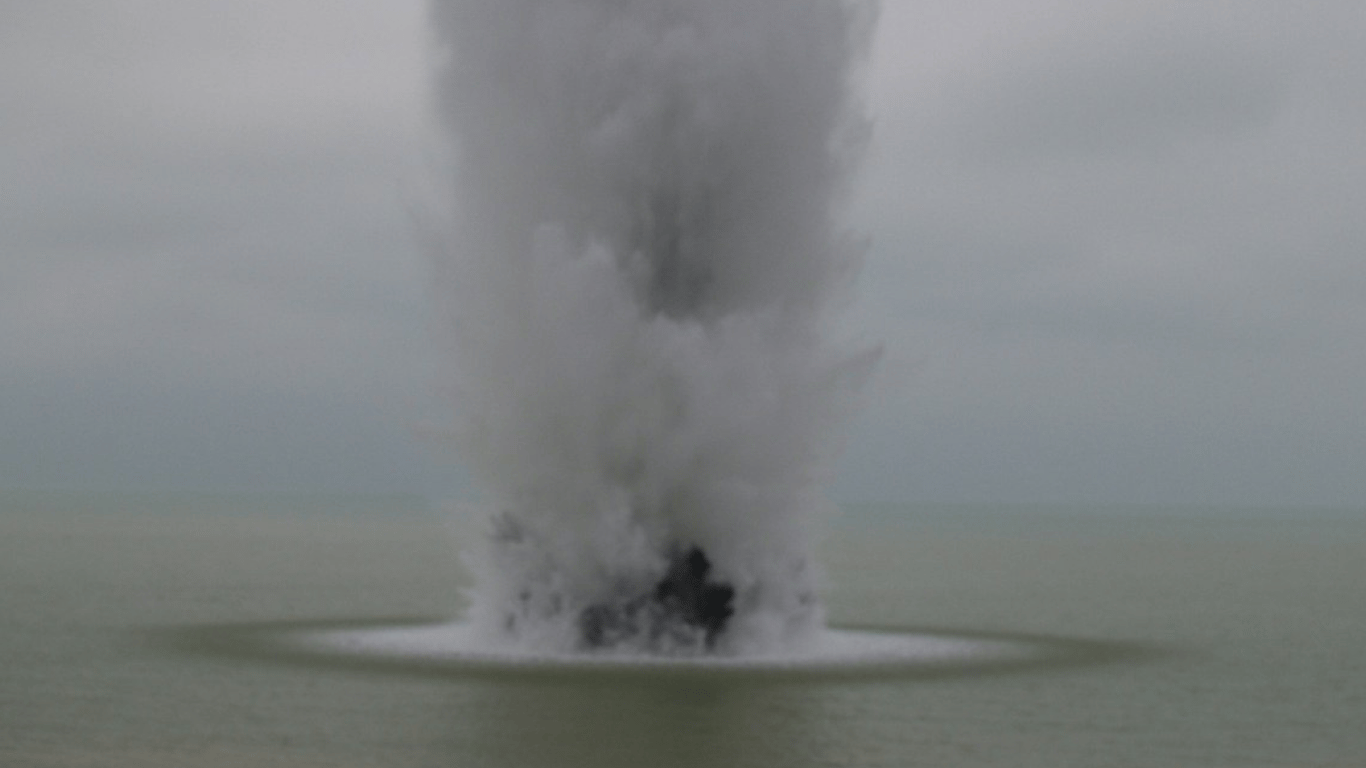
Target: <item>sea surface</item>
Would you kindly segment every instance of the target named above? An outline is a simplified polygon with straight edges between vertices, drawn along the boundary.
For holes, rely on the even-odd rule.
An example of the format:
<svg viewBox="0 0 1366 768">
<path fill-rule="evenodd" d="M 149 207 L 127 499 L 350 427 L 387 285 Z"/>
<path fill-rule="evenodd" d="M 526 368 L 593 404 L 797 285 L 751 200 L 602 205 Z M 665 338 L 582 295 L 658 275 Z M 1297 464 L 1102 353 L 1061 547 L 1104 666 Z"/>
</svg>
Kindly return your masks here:
<svg viewBox="0 0 1366 768">
<path fill-rule="evenodd" d="M 832 624 L 1031 644 L 1052 649 L 1046 662 L 775 676 L 733 668 L 695 676 L 653 671 L 475 669 L 381 659 L 365 662 L 277 650 L 262 640 L 308 627 L 369 626 L 440 620 L 459 615 L 469 583 L 455 555 L 464 536 L 434 504 L 412 497 L 236 496 L 8 492 L 0 495 L 0 766 L 176 766 L 522 766 L 785 766 L 1162 766 L 1338 768 L 1366 766 L 1366 510 L 852 505 L 830 527 L 820 551 L 829 578 L 825 597 Z"/>
</svg>

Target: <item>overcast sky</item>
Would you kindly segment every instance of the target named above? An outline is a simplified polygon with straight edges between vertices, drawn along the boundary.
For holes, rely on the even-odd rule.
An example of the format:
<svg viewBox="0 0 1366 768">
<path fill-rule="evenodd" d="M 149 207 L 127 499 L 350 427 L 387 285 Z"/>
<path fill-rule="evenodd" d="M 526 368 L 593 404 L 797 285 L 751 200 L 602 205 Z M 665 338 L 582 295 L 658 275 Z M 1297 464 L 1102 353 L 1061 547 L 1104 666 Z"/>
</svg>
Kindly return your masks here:
<svg viewBox="0 0 1366 768">
<path fill-rule="evenodd" d="M 850 438 L 834 496 L 846 500 L 1318 504 L 1366 505 L 1366 21 L 1356 0 L 1202 2 L 1145 0 L 886 0 L 868 86 L 877 132 L 852 216 L 873 242 L 848 329 L 887 345 L 887 358 Z M 0 487 L 299 489 L 460 494 L 468 486 L 439 437 L 444 412 L 413 210 L 431 171 L 422 4 L 363 0 L 15 2 L 0 2 Z"/>
</svg>

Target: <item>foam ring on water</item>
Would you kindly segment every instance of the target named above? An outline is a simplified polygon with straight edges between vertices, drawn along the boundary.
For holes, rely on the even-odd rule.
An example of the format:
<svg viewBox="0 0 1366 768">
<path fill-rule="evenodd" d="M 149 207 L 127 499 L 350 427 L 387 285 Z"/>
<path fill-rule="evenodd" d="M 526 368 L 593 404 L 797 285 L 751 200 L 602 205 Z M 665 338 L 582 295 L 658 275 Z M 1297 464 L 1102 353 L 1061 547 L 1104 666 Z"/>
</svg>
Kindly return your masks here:
<svg viewBox="0 0 1366 768">
<path fill-rule="evenodd" d="M 1045 652 L 1039 645 L 1022 641 L 942 634 L 837 628 L 825 629 L 802 650 L 734 656 L 654 656 L 623 652 L 543 653 L 510 646 L 497 647 L 477 638 L 469 626 L 456 622 L 433 624 L 390 625 L 294 632 L 288 641 L 297 649 L 342 658 L 411 662 L 491 669 L 700 671 L 724 669 L 793 672 L 850 671 L 871 667 L 909 670 L 1029 661 Z"/>
<path fill-rule="evenodd" d="M 877 680 L 947 679 L 1145 660 L 1161 653 L 1160 649 L 1131 643 L 1030 634 L 932 628 L 840 627 L 826 629 L 808 651 L 745 656 L 657 657 L 605 652 L 545 654 L 477 642 L 468 626 L 442 618 L 409 616 L 381 618 L 346 618 L 202 624 L 149 628 L 144 634 L 153 644 L 176 652 L 223 660 L 452 681 L 480 677 L 538 679 L 555 677 L 663 675 L 738 682 L 767 678 L 799 681 L 822 677 Z"/>
</svg>

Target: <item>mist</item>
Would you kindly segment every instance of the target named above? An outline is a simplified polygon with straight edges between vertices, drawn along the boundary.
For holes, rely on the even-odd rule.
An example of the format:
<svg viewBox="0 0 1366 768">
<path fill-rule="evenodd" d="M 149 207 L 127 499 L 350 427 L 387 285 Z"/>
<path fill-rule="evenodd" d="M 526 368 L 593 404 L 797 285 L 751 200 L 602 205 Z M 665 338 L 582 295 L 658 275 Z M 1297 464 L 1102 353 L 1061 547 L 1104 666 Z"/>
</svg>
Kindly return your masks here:
<svg viewBox="0 0 1366 768">
<path fill-rule="evenodd" d="M 573 642 L 575 617 L 591 606 L 623 604 L 661 578 L 682 548 L 704 550 L 716 578 L 735 588 L 735 617 L 722 645 L 735 649 L 789 641 L 821 623 L 810 552 L 812 523 L 829 505 L 821 491 L 840 448 L 840 428 L 878 354 L 874 348 L 831 338 L 832 317 L 848 299 L 864 244 L 840 219 L 870 129 L 854 85 L 876 15 L 873 4 L 823 0 L 585 1 L 468 0 L 431 6 L 438 58 L 434 95 L 452 182 L 435 215 L 435 288 L 450 365 L 450 403 L 458 415 L 456 444 L 493 503 L 490 543 L 478 566 L 475 619 L 526 641 L 554 647 Z"/>
</svg>

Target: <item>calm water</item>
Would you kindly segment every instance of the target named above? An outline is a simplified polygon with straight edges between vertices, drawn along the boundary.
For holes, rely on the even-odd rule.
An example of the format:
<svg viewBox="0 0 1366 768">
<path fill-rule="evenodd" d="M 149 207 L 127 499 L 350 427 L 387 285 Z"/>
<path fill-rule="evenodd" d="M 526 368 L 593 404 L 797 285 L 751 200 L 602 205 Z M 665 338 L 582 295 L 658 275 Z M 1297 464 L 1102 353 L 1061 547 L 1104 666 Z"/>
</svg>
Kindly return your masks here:
<svg viewBox="0 0 1366 768">
<path fill-rule="evenodd" d="M 437 516 L 411 499 L 142 497 L 9 493 L 0 501 L 0 766 L 964 766 L 1366 766 L 1366 511 L 860 507 L 833 528 L 823 554 L 832 581 L 827 600 L 836 623 L 1013 637 L 1035 635 L 1065 651 L 1048 664 L 853 678 L 750 675 L 469 674 L 417 665 L 347 664 L 252 649 L 242 638 L 263 626 L 449 616 L 459 611 L 464 580 L 452 554 L 455 539 Z"/>
</svg>

